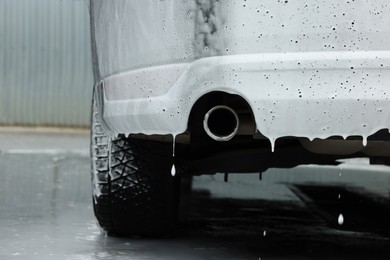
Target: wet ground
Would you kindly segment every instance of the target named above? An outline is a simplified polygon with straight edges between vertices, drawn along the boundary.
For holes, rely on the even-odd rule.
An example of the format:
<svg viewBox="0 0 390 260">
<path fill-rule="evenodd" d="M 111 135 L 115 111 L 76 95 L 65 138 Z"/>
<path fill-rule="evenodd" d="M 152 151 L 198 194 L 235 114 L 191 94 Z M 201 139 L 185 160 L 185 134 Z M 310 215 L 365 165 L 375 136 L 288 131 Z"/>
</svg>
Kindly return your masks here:
<svg viewBox="0 0 390 260">
<path fill-rule="evenodd" d="M 108 237 L 97 228 L 91 205 L 88 144 L 88 132 L 76 131 L 67 132 L 40 130 L 32 132 L 18 129 L 0 130 L 0 259 L 185 259 L 390 259 L 390 167 L 370 167 L 365 160 L 352 161 L 337 167 L 316 167 L 308 166 L 287 170 L 270 170 L 263 174 L 261 182 L 258 175 L 249 174 L 239 175 L 229 175 L 229 182 L 225 184 L 223 175 L 194 177 L 192 194 L 181 215 L 186 218 L 172 236 L 160 239 Z"/>
</svg>

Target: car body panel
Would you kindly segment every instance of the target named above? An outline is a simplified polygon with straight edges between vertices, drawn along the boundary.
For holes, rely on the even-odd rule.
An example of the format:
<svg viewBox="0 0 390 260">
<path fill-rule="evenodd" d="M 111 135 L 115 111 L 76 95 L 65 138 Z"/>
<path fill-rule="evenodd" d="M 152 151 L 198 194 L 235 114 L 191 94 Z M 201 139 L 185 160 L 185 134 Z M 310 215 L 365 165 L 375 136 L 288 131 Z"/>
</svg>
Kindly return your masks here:
<svg viewBox="0 0 390 260">
<path fill-rule="evenodd" d="M 121 0 L 111 1 L 93 0 L 91 5 L 92 23 L 96 57 L 98 64 L 95 73 L 101 84 L 100 92 L 104 108 L 103 119 L 113 134 L 169 134 L 176 135 L 186 131 L 191 110 L 196 101 L 208 92 L 219 91 L 239 95 L 246 100 L 252 109 L 256 122 L 257 130 L 274 144 L 276 139 L 288 136 L 324 139 L 333 136 L 362 136 L 365 145 L 367 137 L 382 129 L 388 129 L 390 122 L 390 104 L 388 99 L 390 88 L 390 6 L 387 0 L 369 1 L 292 1 L 249 1 L 217 0 L 187 1 L 183 0 L 147 1 Z"/>
<path fill-rule="evenodd" d="M 143 76 L 156 67 L 115 75 L 104 80 L 105 113 L 104 119 L 116 133 L 177 134 L 184 132 L 187 128 L 189 115 L 194 104 L 200 97 L 209 92 L 220 91 L 239 95 L 245 99 L 251 107 L 256 120 L 258 131 L 271 140 L 286 136 L 306 137 L 310 139 L 337 136 L 346 137 L 356 135 L 367 137 L 384 128 L 389 128 L 390 106 L 388 91 L 390 84 L 390 52 L 323 52 L 319 53 L 255 54 L 204 58 L 189 64 L 172 65 L 168 70 L 180 72 L 186 67 L 182 75 L 171 73 L 172 79 L 178 78 L 166 92 L 167 87 L 159 88 L 161 80 L 155 81 L 155 87 L 146 88 L 144 94 L 134 94 L 134 90 L 122 86 L 146 84 Z M 167 93 L 153 94 L 154 88 Z M 166 71 L 165 67 L 159 68 Z"/>
</svg>

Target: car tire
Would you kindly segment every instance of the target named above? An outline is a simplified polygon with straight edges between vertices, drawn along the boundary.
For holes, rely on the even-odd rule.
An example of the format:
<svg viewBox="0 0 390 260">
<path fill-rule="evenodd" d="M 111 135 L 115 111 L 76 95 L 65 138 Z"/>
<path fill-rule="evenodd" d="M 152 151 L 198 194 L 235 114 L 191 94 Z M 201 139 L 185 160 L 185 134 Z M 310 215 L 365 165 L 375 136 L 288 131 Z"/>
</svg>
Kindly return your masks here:
<svg viewBox="0 0 390 260">
<path fill-rule="evenodd" d="M 125 235 L 158 236 L 170 233 L 173 229 L 178 217 L 179 187 L 180 183 L 178 176 L 171 176 L 172 158 L 172 144 L 160 142 L 134 139 L 126 137 L 110 138 L 101 125 L 96 98 L 94 98 L 92 104 L 91 150 L 92 166 L 93 206 L 95 215 L 101 228 L 112 235 Z"/>
</svg>

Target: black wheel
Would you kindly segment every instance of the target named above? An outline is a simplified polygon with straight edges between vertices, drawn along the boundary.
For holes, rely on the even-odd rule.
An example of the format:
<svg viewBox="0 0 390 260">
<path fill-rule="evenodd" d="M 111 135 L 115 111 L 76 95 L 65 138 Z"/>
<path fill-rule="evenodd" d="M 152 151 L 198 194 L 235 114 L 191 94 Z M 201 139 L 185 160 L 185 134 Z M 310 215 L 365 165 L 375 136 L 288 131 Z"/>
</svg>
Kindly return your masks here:
<svg viewBox="0 0 390 260">
<path fill-rule="evenodd" d="M 112 139 L 105 133 L 99 121 L 99 112 L 94 98 L 92 108 L 91 146 L 92 168 L 93 200 L 94 212 L 100 226 L 110 234 L 151 236 L 167 234 L 172 230 L 177 219 L 178 211 L 179 183 L 178 177 L 171 177 L 172 157 L 172 144 L 166 143 L 132 139 L 124 137 Z"/>
</svg>

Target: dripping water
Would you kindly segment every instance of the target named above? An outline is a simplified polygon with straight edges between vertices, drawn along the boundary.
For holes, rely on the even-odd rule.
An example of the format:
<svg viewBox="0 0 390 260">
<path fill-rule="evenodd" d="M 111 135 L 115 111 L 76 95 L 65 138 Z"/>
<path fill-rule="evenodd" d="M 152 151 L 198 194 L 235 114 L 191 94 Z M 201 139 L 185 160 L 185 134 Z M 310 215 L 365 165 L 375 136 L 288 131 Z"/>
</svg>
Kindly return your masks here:
<svg viewBox="0 0 390 260">
<path fill-rule="evenodd" d="M 342 214 L 340 213 L 338 217 L 338 223 L 339 225 L 343 225 L 344 221 L 344 218 Z"/>
<path fill-rule="evenodd" d="M 274 153 L 275 149 L 275 145 L 276 139 L 272 138 L 273 139 L 269 139 L 271 144 L 271 152 Z"/>
<path fill-rule="evenodd" d="M 367 137 L 363 137 L 363 139 L 362 143 L 365 148 L 367 145 Z"/>
<path fill-rule="evenodd" d="M 340 213 L 338 217 L 338 220 L 337 221 L 339 225 L 343 225 L 344 221 L 344 216 Z M 340 168 L 339 177 L 341 177 L 343 168 L 341 165 Z M 341 193 L 338 194 L 338 198 L 340 201 L 341 197 Z"/>
<path fill-rule="evenodd" d="M 176 134 L 173 134 L 173 156 L 172 154 L 173 158 L 173 161 L 171 171 L 171 175 L 173 178 L 176 174 L 175 159 L 175 146 Z"/>
<path fill-rule="evenodd" d="M 173 178 L 176 174 L 176 170 L 174 162 L 171 169 L 171 174 Z"/>
</svg>

